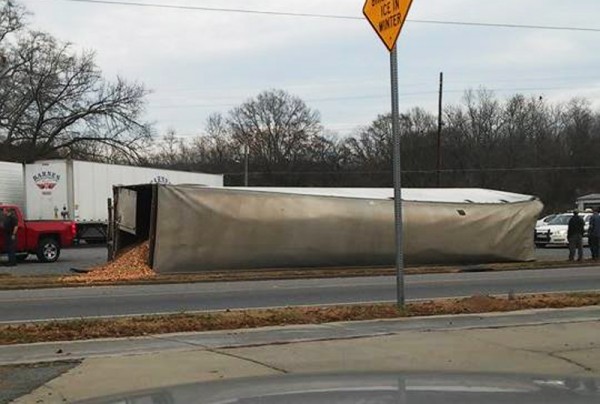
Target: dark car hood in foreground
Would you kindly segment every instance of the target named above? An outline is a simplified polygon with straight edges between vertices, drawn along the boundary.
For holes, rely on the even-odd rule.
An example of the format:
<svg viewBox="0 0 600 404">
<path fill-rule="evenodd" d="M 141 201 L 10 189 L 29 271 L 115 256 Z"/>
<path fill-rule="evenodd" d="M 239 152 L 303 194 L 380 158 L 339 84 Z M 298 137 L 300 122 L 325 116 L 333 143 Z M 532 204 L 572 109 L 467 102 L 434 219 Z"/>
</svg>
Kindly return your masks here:
<svg viewBox="0 0 600 404">
<path fill-rule="evenodd" d="M 460 403 L 506 403 L 510 404 L 541 403 L 545 404 L 562 403 L 600 403 L 600 380 L 567 378 L 547 376 L 530 376 L 430 374 L 362 374 L 358 373 L 339 375 L 298 375 L 243 379 L 187 385 L 141 392 L 90 401 L 85 403 L 167 404 L 182 403 L 233 404 L 270 404 L 275 403 L 298 404 L 350 404 L 393 403 L 409 404 Z"/>
</svg>

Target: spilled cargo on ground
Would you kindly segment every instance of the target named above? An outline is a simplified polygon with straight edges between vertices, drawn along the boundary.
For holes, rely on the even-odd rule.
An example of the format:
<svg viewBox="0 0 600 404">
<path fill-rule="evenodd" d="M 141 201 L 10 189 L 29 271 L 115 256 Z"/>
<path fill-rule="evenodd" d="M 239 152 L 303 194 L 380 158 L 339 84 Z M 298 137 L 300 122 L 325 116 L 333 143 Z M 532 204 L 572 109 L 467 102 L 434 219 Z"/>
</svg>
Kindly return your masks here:
<svg viewBox="0 0 600 404">
<path fill-rule="evenodd" d="M 112 256 L 132 245 L 147 240 L 150 245 L 148 262 L 157 273 L 186 273 L 230 269 L 373 266 L 393 266 L 395 261 L 393 189 L 289 188 L 217 188 L 152 184 L 129 187 L 115 187 L 115 220 L 112 230 Z M 529 261 L 534 260 L 533 234 L 536 218 L 544 207 L 537 197 L 482 189 L 404 189 L 403 194 L 405 259 L 407 264 L 443 264 Z"/>
</svg>

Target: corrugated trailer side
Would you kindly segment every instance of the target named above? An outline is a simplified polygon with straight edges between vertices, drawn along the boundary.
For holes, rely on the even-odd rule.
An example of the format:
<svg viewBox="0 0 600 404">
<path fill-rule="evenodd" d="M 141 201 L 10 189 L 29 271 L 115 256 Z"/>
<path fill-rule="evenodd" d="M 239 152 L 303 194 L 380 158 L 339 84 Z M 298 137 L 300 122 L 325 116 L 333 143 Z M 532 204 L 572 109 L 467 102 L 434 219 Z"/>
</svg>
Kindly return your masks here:
<svg viewBox="0 0 600 404">
<path fill-rule="evenodd" d="M 25 207 L 25 199 L 24 180 L 23 165 L 18 163 L 4 162 L 0 162 L 0 203 L 15 205 L 19 206 L 23 211 Z"/>
</svg>

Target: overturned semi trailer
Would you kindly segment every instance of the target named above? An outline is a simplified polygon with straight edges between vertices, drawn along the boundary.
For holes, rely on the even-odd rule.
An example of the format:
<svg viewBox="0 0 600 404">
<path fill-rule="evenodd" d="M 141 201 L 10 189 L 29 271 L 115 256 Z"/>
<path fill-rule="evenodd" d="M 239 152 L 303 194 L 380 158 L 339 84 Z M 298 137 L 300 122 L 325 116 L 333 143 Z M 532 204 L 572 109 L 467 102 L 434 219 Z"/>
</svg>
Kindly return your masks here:
<svg viewBox="0 0 600 404">
<path fill-rule="evenodd" d="M 147 239 L 150 245 L 148 262 L 158 273 L 185 273 L 229 269 L 370 266 L 394 265 L 395 247 L 393 189 L 287 188 L 213 188 L 187 185 L 175 186 L 153 184 L 115 188 L 114 256 L 124 248 Z M 481 189 L 403 189 L 404 252 L 406 264 L 437 264 L 529 261 L 534 259 L 533 233 L 536 219 L 543 207 L 539 199 L 531 196 Z"/>
</svg>

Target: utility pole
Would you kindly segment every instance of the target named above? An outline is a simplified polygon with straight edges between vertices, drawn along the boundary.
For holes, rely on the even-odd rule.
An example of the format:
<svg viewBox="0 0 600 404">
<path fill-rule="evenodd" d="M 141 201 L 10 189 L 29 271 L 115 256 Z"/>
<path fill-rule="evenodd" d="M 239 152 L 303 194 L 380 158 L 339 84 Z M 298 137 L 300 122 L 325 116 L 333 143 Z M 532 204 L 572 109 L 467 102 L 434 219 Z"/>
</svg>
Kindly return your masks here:
<svg viewBox="0 0 600 404">
<path fill-rule="evenodd" d="M 246 143 L 244 149 L 244 186 L 247 187 L 249 186 L 249 147 L 248 143 Z"/>
<path fill-rule="evenodd" d="M 443 123 L 443 115 L 442 117 L 443 109 L 443 88 L 444 76 L 443 72 L 440 72 L 439 91 L 438 116 L 438 121 L 437 144 L 437 188 L 441 187 L 441 174 L 442 164 L 441 145 L 442 139 L 441 139 Z"/>
</svg>

